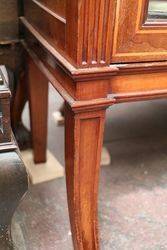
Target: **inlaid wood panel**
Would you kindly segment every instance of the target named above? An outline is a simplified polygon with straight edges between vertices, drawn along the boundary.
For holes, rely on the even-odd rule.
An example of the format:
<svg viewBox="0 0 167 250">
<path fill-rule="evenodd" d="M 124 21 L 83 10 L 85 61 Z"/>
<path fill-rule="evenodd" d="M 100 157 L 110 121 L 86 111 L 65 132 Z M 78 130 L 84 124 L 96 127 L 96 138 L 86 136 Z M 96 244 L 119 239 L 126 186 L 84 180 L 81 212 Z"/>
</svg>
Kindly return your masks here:
<svg viewBox="0 0 167 250">
<path fill-rule="evenodd" d="M 146 22 L 145 14 L 147 14 L 148 0 L 130 0 L 117 0 L 116 13 L 115 23 L 114 38 L 112 57 L 112 62 L 122 62 L 145 61 L 150 61 L 167 60 L 167 26 L 164 22 L 163 26 L 159 24 Z"/>
<path fill-rule="evenodd" d="M 56 48 L 64 49 L 65 45 L 65 24 L 63 19 L 57 17 L 57 15 L 50 11 L 42 5 L 38 4 L 39 2 L 35 0 L 25 0 L 24 3 L 24 8 L 25 16 L 28 22 L 32 24 L 34 28 L 38 30 L 45 38 L 50 44 Z"/>
</svg>

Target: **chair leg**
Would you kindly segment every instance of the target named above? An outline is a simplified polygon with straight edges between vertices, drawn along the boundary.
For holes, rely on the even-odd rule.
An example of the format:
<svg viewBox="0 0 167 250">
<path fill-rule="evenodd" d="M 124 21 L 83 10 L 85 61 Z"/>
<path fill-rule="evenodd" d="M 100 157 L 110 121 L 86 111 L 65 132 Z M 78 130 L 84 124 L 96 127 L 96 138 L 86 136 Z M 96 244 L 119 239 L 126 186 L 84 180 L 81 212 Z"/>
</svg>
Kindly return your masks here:
<svg viewBox="0 0 167 250">
<path fill-rule="evenodd" d="M 47 80 L 39 70 L 33 61 L 29 60 L 28 69 L 28 91 L 29 95 L 28 100 L 29 98 L 30 115 L 31 125 L 32 137 L 32 141 L 34 153 L 34 161 L 35 163 L 39 163 L 46 162 L 47 142 L 47 130 L 48 108 L 48 82 Z"/>
<path fill-rule="evenodd" d="M 100 164 L 101 152 L 103 139 L 105 116 L 105 110 L 101 110 L 86 112 L 74 113 L 66 104 L 65 113 L 65 144 L 66 152 L 65 156 L 66 160 L 66 174 L 67 190 L 69 210 L 73 241 L 75 250 L 95 250 L 99 249 L 98 231 L 97 208 L 98 188 L 98 184 Z"/>
<path fill-rule="evenodd" d="M 28 183 L 27 174 L 24 165 L 21 160 L 19 156 L 16 151 L 12 151 L 10 152 L 6 152 L 0 153 L 0 160 L 1 158 L 0 167 L 0 249 L 2 250 L 13 249 L 13 246 L 11 236 L 11 221 L 14 213 L 23 196 L 27 190 L 28 188 Z"/>
</svg>

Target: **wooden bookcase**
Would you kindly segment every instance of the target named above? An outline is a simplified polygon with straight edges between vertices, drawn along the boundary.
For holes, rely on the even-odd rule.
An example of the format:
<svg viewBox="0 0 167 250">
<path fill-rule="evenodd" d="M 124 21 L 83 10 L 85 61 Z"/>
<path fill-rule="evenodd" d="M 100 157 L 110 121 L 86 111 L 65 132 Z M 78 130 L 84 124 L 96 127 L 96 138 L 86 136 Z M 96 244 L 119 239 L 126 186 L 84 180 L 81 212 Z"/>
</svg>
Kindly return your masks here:
<svg viewBox="0 0 167 250">
<path fill-rule="evenodd" d="M 24 0 L 24 15 L 20 18 L 24 40 L 22 43 L 26 53 L 27 76 L 30 96 L 30 104 L 32 116 L 32 128 L 34 139 L 35 158 L 43 154 L 45 147 L 41 144 L 41 148 L 35 141 L 41 141 L 42 137 L 46 143 L 46 132 L 47 112 L 44 108 L 47 104 L 47 95 L 43 94 L 49 80 L 64 99 L 66 104 L 65 113 L 66 120 L 65 125 L 65 147 L 67 190 L 70 217 L 74 246 L 75 250 L 90 250 L 99 249 L 97 218 L 97 201 L 99 168 L 105 118 L 105 112 L 108 107 L 122 102 L 139 101 L 167 97 L 167 24 L 164 11 L 163 18 L 151 19 L 148 14 L 149 0 L 143 0 L 61 0 Z"/>
</svg>

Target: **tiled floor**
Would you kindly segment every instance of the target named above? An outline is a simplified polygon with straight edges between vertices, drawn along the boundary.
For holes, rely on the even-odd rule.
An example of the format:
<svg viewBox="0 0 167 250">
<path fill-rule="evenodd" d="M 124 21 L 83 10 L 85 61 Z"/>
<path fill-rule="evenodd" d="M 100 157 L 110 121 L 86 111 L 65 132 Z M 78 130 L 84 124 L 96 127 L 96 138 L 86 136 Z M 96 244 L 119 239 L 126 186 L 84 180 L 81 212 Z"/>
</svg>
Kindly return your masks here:
<svg viewBox="0 0 167 250">
<path fill-rule="evenodd" d="M 101 241 L 101 250 L 154 250 L 167 249 L 167 100 L 160 100 L 148 102 L 125 104 L 118 105 L 108 110 L 107 117 L 104 142 L 108 148 L 111 154 L 111 166 L 101 167 L 99 205 L 99 213 Z M 50 182 L 31 187 L 29 192 L 22 202 L 15 215 L 13 221 L 13 234 L 18 250 L 72 250 L 72 246 L 66 199 L 65 179 L 61 178 Z M 56 127 L 51 115 L 54 110 L 58 108 L 61 101 L 51 90 L 48 147 L 57 157 L 60 162 L 64 165 L 64 127 Z"/>
</svg>

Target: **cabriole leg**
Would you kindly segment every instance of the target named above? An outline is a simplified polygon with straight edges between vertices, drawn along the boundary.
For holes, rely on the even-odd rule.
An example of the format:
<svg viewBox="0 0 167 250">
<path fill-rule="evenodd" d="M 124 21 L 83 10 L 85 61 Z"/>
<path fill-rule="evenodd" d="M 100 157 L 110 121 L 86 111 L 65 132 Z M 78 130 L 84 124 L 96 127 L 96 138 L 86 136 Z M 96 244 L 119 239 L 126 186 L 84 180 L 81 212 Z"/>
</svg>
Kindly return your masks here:
<svg viewBox="0 0 167 250">
<path fill-rule="evenodd" d="M 94 111 L 74 113 L 66 104 L 65 113 L 65 128 L 66 174 L 67 189 L 69 210 L 73 241 L 75 250 L 99 250 L 97 209 L 98 187 L 99 174 L 101 154 L 103 139 L 105 116 L 105 109 Z"/>
</svg>

